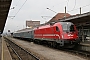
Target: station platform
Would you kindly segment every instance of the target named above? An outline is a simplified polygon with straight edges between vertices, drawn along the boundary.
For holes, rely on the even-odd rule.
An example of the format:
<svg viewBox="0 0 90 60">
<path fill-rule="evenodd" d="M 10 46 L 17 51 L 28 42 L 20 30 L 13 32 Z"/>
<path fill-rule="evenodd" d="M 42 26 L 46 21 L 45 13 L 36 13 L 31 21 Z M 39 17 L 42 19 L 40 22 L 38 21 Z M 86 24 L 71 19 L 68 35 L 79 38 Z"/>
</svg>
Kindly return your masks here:
<svg viewBox="0 0 90 60">
<path fill-rule="evenodd" d="M 0 49 L 1 47 L 0 52 L 1 56 L 0 54 L 0 60 L 12 60 L 12 58 L 10 54 L 6 44 L 3 37 L 1 37 L 0 40 Z M 2 41 L 2 42 L 1 43 L 1 41 Z"/>
<path fill-rule="evenodd" d="M 0 37 L 0 60 L 1 60 L 1 56 L 2 52 L 1 53 L 2 47 L 1 48 L 2 45 L 2 41 Z"/>
<path fill-rule="evenodd" d="M 78 49 L 85 51 L 86 51 L 90 52 L 90 41 L 88 40 L 81 42 L 79 46 L 78 45 Z"/>
<path fill-rule="evenodd" d="M 90 48 L 90 40 L 87 41 L 81 42 L 80 41 L 80 45 L 87 46 L 89 46 Z"/>
</svg>

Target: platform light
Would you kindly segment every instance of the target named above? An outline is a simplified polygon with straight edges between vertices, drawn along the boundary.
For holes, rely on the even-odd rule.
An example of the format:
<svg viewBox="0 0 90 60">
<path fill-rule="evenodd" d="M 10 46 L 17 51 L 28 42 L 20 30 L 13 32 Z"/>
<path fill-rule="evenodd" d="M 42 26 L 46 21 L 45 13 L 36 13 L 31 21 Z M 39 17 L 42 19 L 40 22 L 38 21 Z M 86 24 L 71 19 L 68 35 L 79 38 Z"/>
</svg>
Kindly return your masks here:
<svg viewBox="0 0 90 60">
<path fill-rule="evenodd" d="M 49 8 L 45 8 L 55 13 L 57 13 L 57 12 Z"/>
<path fill-rule="evenodd" d="M 10 32 L 10 30 L 7 31 Z"/>
<path fill-rule="evenodd" d="M 69 24 L 68 22 L 67 24 Z"/>
</svg>

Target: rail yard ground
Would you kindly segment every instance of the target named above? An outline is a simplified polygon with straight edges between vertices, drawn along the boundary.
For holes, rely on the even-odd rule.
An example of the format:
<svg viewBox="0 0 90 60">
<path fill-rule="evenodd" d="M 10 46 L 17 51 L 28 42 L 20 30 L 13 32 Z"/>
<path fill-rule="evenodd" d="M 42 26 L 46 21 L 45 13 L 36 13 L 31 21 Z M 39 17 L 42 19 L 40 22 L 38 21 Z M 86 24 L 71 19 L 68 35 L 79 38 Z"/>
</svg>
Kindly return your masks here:
<svg viewBox="0 0 90 60">
<path fill-rule="evenodd" d="M 32 43 L 34 42 L 29 42 L 17 39 L 12 38 L 8 38 L 20 46 L 26 49 L 35 55 L 41 59 L 39 60 L 87 60 L 87 59 L 77 56 L 73 54 L 70 54 L 70 53 L 59 50 L 47 47 L 40 45 Z"/>
</svg>

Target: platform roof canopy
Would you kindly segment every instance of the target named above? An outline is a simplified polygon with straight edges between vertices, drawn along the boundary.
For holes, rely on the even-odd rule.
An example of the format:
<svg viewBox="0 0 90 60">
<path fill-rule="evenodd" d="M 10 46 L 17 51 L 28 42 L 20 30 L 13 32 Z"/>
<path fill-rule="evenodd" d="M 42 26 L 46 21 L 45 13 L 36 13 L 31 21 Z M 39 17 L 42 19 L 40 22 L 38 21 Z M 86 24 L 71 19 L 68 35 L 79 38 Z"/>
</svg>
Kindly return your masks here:
<svg viewBox="0 0 90 60">
<path fill-rule="evenodd" d="M 83 26 L 90 25 L 90 12 L 88 12 L 86 13 L 80 14 L 69 17 L 64 20 L 63 18 L 61 21 L 67 21 L 72 22 L 78 26 Z"/>
<path fill-rule="evenodd" d="M 0 33 L 3 33 L 4 28 L 6 21 L 9 11 L 11 3 L 12 0 L 0 0 Z"/>
<path fill-rule="evenodd" d="M 90 25 L 90 12 L 85 12 L 87 13 L 73 15 L 69 16 L 70 17 L 63 18 L 59 20 L 56 21 L 54 20 L 50 22 L 57 22 L 62 21 L 73 22 L 75 25 L 80 26 L 85 26 Z"/>
</svg>

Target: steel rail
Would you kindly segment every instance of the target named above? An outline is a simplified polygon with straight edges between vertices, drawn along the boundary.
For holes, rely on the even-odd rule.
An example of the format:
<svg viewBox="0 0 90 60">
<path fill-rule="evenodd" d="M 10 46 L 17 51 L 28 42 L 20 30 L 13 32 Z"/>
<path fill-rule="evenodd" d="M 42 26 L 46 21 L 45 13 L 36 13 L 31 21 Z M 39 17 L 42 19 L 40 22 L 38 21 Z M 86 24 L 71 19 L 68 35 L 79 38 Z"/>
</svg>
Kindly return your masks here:
<svg viewBox="0 0 90 60">
<path fill-rule="evenodd" d="M 9 44 L 10 47 L 17 56 L 19 59 L 19 60 L 23 60 L 22 59 L 12 46 Z"/>
<path fill-rule="evenodd" d="M 9 41 L 8 42 L 10 45 L 13 44 L 15 45 L 26 52 L 28 54 L 34 58 L 36 59 L 34 60 L 41 60 L 39 58 L 30 52 L 21 47 L 13 42 L 7 38 L 5 38 Z M 16 52 L 15 52 L 20 59 L 22 60 L 22 58 L 18 56 L 20 55 Z M 15 51 L 14 47 L 13 50 Z"/>
</svg>

